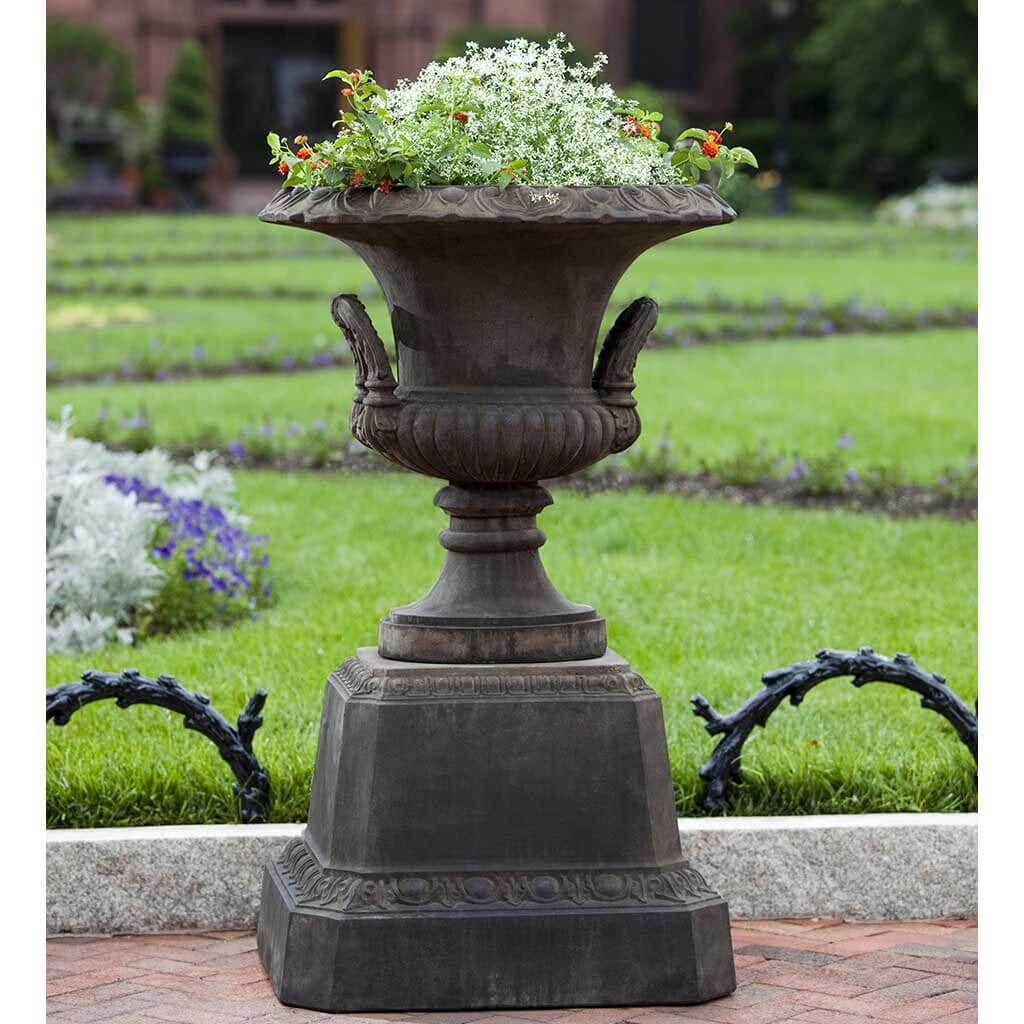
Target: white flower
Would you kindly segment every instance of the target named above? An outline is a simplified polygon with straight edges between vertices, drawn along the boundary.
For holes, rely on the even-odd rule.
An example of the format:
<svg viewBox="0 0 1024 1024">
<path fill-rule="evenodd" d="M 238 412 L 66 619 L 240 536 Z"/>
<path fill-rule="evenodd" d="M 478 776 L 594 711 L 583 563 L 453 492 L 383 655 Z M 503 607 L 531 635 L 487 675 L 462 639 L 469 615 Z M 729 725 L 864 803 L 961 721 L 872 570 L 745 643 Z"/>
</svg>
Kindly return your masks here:
<svg viewBox="0 0 1024 1024">
<path fill-rule="evenodd" d="M 96 443 L 70 436 L 71 408 L 64 408 L 60 422 L 47 424 L 46 584 L 47 600 L 47 650 L 68 654 L 94 650 L 115 639 L 125 642 L 132 635 L 126 627 L 132 611 L 141 607 L 157 593 L 164 576 L 150 556 L 153 534 L 163 514 L 157 505 L 139 502 L 103 482 L 108 474 L 137 478 L 182 499 L 197 499 L 221 506 L 235 524 L 244 525 L 245 519 L 237 514 L 233 479 L 227 470 L 214 464 L 212 453 L 198 453 L 189 465 L 175 464 L 167 453 L 156 449 L 139 454 L 113 452 Z"/>
<path fill-rule="evenodd" d="M 415 81 L 402 81 L 387 94 L 386 107 L 393 119 L 385 124 L 383 144 L 397 143 L 402 151 L 417 154 L 429 183 L 484 184 L 493 180 L 495 168 L 519 159 L 528 163 L 516 176 L 520 183 L 556 186 L 591 185 L 644 185 L 678 183 L 678 175 L 663 158 L 656 139 L 630 138 L 622 133 L 622 117 L 614 112 L 622 103 L 610 85 L 596 81 L 608 59 L 599 53 L 591 65 L 566 62 L 573 49 L 561 34 L 544 46 L 521 39 L 510 40 L 502 48 L 484 48 L 468 43 L 465 55 L 425 66 Z M 449 145 L 449 131 L 465 131 L 471 141 L 485 144 L 491 155 L 488 159 Z M 467 119 L 450 128 L 450 112 L 469 110 Z M 444 118 L 424 112 L 444 110 Z"/>
</svg>

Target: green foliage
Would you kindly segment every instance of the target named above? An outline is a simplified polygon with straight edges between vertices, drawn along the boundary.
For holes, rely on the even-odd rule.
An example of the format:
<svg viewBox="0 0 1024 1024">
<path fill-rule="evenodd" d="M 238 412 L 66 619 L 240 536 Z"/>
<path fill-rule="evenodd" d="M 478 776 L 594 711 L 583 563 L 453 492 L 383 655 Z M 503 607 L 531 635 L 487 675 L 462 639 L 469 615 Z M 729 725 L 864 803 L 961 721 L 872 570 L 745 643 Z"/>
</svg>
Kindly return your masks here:
<svg viewBox="0 0 1024 1024">
<path fill-rule="evenodd" d="M 813 189 L 834 189 L 864 197 L 911 190 L 935 172 L 971 178 L 977 167 L 977 0 L 857 0 L 810 0 L 797 5 L 783 28 L 773 19 L 769 3 L 753 5 L 733 20 L 739 46 L 737 109 L 743 112 L 742 132 L 753 148 L 764 155 L 764 165 L 771 170 L 779 141 L 788 149 L 790 183 Z M 783 84 L 790 111 L 790 129 L 781 141 L 775 109 L 777 83 Z"/>
<path fill-rule="evenodd" d="M 685 116 L 674 96 L 642 81 L 635 81 L 618 88 L 617 92 L 629 105 L 655 111 L 660 111 L 662 115 L 660 135 L 665 139 L 676 138 L 685 126 Z"/>
<path fill-rule="evenodd" d="M 930 0 L 860 0 L 855 5 L 843 0 L 817 0 L 817 22 L 799 51 L 799 60 L 825 82 L 828 112 L 825 124 L 830 152 L 828 185 L 860 191 L 901 190 L 918 184 L 944 161 L 958 163 L 962 172 L 973 178 L 977 172 L 977 0 L 947 0 L 939 5 Z"/>
<path fill-rule="evenodd" d="M 164 580 L 159 590 L 138 617 L 138 638 L 143 639 L 205 630 L 215 627 L 226 627 L 252 618 L 255 611 L 270 605 L 269 573 L 261 566 L 253 565 L 251 583 L 243 597 L 229 597 L 190 577 L 184 552 L 180 548 L 164 564 Z M 197 553 L 202 558 L 217 558 L 220 553 L 215 543 L 208 536 Z M 160 526 L 154 539 L 154 546 L 163 547 L 173 536 L 166 526 Z"/>
<path fill-rule="evenodd" d="M 74 174 L 72 159 L 66 147 L 51 133 L 47 131 L 46 142 L 46 185 L 47 189 L 61 186 L 71 180 Z"/>
<path fill-rule="evenodd" d="M 112 39 L 92 26 L 51 16 L 47 20 L 46 46 L 47 106 L 83 108 L 106 110 L 126 115 L 134 115 L 136 103 L 133 66 L 128 52 Z"/>
<path fill-rule="evenodd" d="M 781 457 L 771 451 L 763 441 L 755 447 L 746 447 L 729 456 L 718 459 L 703 458 L 700 463 L 702 472 L 723 483 L 737 485 L 750 485 L 772 478 L 777 474 L 781 465 Z"/>
<path fill-rule="evenodd" d="M 209 64 L 204 50 L 197 41 L 189 41 L 182 45 L 178 53 L 175 66 L 165 85 L 163 118 L 161 133 L 164 142 L 184 142 L 213 143 L 214 133 Z"/>
<path fill-rule="evenodd" d="M 89 25 L 50 16 L 47 20 L 46 68 L 47 185 L 59 185 L 71 176 L 71 146 L 86 135 L 92 144 L 102 140 L 120 157 L 129 148 L 138 111 L 132 62 L 128 52 L 112 39 Z"/>
</svg>

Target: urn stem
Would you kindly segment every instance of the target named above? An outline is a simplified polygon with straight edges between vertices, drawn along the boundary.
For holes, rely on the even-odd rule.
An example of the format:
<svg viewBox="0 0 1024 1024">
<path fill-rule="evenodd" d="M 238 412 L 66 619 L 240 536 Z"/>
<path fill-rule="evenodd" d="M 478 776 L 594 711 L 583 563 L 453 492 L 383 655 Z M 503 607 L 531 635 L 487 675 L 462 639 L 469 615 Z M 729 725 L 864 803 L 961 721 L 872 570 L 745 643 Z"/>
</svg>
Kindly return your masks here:
<svg viewBox="0 0 1024 1024">
<path fill-rule="evenodd" d="M 548 577 L 537 551 L 547 539 L 536 525 L 536 514 L 552 502 L 550 494 L 538 484 L 478 485 L 459 483 L 441 488 L 434 502 L 450 515 L 450 525 L 440 533 L 440 544 L 448 551 L 440 576 L 428 594 L 410 605 L 393 609 L 380 625 L 380 654 L 386 658 L 406 661 L 468 663 L 557 662 L 601 657 L 606 651 L 605 621 L 590 606 L 574 603 L 561 596 Z"/>
</svg>

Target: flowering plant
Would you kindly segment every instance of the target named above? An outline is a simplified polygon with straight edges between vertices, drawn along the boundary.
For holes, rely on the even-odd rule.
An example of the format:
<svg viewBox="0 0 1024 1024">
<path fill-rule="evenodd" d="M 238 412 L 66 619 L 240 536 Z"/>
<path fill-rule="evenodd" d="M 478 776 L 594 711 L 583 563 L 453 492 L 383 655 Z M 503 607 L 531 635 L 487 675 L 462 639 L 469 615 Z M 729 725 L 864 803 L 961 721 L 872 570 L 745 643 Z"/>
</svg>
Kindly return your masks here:
<svg viewBox="0 0 1024 1024">
<path fill-rule="evenodd" d="M 247 519 L 236 510 L 233 477 L 207 453 L 198 453 L 188 465 L 174 463 L 167 454 L 155 449 L 139 454 L 109 451 L 101 444 L 70 436 L 70 411 L 66 409 L 60 422 L 47 425 L 47 648 L 65 654 L 94 650 L 114 639 L 127 643 L 135 637 L 226 624 L 251 615 L 270 600 L 267 556 L 258 550 L 266 541 L 246 534 Z"/>
<path fill-rule="evenodd" d="M 560 186 L 696 184 L 704 172 L 717 171 L 720 182 L 729 179 L 740 164 L 758 165 L 749 149 L 725 146 L 723 130 L 687 129 L 671 145 L 660 138 L 662 114 L 619 99 L 610 85 L 596 81 L 608 59 L 599 53 L 591 65 L 566 62 L 573 49 L 561 33 L 543 46 L 517 38 L 498 48 L 482 48 L 470 42 L 464 56 L 429 64 L 413 82 L 401 81 L 393 90 L 384 90 L 367 70 L 329 72 L 324 78 L 340 80 L 343 108 L 334 124 L 339 130 L 336 138 L 312 142 L 307 135 L 295 136 L 293 146 L 272 131 L 266 139 L 286 188 L 373 187 L 386 194 L 395 185 L 497 185 L 503 189 L 514 183 Z"/>
</svg>

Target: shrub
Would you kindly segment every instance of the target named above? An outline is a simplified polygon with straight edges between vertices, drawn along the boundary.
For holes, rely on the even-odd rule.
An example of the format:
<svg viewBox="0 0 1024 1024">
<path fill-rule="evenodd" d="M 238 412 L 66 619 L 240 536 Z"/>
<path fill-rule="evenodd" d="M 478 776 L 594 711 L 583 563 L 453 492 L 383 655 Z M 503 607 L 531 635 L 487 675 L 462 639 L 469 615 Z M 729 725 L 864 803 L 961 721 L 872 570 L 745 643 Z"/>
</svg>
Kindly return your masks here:
<svg viewBox="0 0 1024 1024">
<path fill-rule="evenodd" d="M 111 38 L 88 25 L 55 17 L 46 19 L 46 78 L 47 182 L 51 187 L 65 183 L 73 174 L 73 146 L 84 134 L 92 140 L 104 139 L 114 154 L 122 158 L 131 144 L 138 112 L 132 62 L 128 52 Z"/>
<path fill-rule="evenodd" d="M 232 476 L 207 453 L 198 453 L 189 464 L 178 464 L 156 448 L 139 454 L 111 452 L 101 444 L 70 436 L 70 411 L 66 409 L 60 422 L 47 425 L 47 649 L 68 654 L 96 649 L 112 639 L 129 642 L 136 636 L 234 621 L 270 600 L 266 557 L 256 550 L 265 542 L 243 532 L 248 520 L 237 511 Z"/>
<path fill-rule="evenodd" d="M 211 90 L 209 65 L 204 51 L 198 42 L 188 41 L 180 48 L 175 66 L 165 85 L 163 119 L 161 133 L 164 144 L 171 142 L 191 142 L 212 143 L 214 136 L 213 116 L 210 95 Z"/>
<path fill-rule="evenodd" d="M 876 207 L 875 216 L 879 221 L 907 226 L 934 226 L 946 228 L 978 228 L 978 192 L 976 183 L 961 185 L 938 183 L 924 186 L 909 194 L 886 199 Z"/>
</svg>

